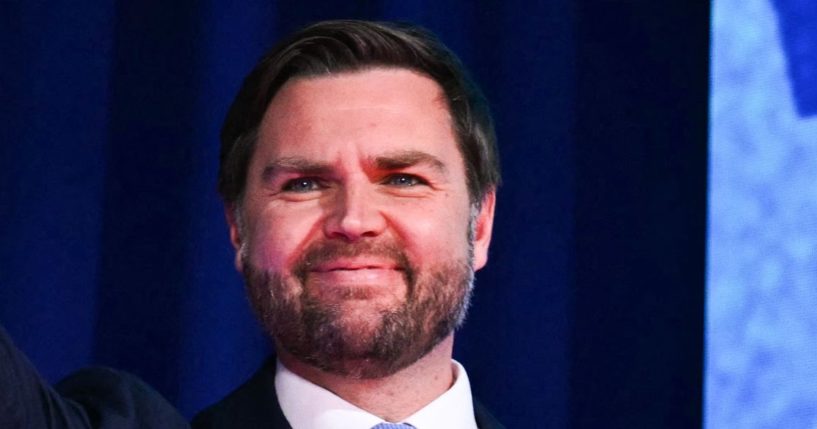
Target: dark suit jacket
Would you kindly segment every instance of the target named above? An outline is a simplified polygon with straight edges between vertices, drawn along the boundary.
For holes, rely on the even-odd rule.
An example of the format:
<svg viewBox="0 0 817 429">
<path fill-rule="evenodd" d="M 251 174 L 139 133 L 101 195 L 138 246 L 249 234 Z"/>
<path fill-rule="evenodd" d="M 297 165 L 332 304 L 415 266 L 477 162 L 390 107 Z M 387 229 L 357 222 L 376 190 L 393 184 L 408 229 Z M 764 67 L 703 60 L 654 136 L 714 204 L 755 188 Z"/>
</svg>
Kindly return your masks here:
<svg viewBox="0 0 817 429">
<path fill-rule="evenodd" d="M 162 396 L 136 377 L 123 372 L 104 368 L 93 368 L 80 371 L 63 380 L 53 388 L 43 380 L 29 361 L 14 345 L 0 324 L 0 429 L 15 429 L 93 428 L 102 429 L 189 429 L 188 423 Z"/>
<path fill-rule="evenodd" d="M 275 367 L 275 359 L 269 359 L 265 365 L 247 382 L 223 399 L 199 413 L 192 421 L 192 428 L 197 429 L 257 428 L 262 429 L 291 429 L 279 405 L 274 387 Z M 475 418 L 479 429 L 505 429 L 478 401 L 474 401 Z"/>
</svg>

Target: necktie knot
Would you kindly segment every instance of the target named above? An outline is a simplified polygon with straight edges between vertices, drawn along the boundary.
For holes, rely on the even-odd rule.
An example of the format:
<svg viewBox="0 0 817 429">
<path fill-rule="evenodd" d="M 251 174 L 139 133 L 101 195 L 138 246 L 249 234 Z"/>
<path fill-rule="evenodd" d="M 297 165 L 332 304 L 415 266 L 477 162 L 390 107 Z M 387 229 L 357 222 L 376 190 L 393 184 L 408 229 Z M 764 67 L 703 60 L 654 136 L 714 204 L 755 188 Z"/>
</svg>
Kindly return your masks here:
<svg viewBox="0 0 817 429">
<path fill-rule="evenodd" d="M 385 423 L 380 423 L 372 427 L 371 429 L 415 429 L 413 425 L 402 423 L 393 423 L 383 422 Z"/>
</svg>

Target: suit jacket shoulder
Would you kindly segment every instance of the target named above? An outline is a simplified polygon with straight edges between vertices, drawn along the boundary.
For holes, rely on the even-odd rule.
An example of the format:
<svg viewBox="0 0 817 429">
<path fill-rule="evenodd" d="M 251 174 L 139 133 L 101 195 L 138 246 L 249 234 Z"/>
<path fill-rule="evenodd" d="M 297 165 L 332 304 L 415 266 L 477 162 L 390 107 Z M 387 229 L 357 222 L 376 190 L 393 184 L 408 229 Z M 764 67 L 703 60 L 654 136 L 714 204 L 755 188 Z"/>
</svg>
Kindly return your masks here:
<svg viewBox="0 0 817 429">
<path fill-rule="evenodd" d="M 478 400 L 474 399 L 474 410 L 475 418 L 477 425 L 479 429 L 506 429 Z"/>
<path fill-rule="evenodd" d="M 254 374 L 252 378 L 223 399 L 200 412 L 192 421 L 192 428 L 199 429 L 246 428 L 273 429 L 291 429 L 280 407 L 274 387 L 275 367 L 275 361 L 272 357 Z"/>
</svg>

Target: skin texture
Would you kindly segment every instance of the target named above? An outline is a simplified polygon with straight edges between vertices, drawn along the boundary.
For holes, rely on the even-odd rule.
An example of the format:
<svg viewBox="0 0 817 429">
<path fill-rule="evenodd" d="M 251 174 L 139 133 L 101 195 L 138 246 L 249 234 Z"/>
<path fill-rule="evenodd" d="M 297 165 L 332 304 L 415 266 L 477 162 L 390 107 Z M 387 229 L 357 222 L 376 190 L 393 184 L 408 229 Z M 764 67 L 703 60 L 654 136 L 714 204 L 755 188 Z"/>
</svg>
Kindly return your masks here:
<svg viewBox="0 0 817 429">
<path fill-rule="evenodd" d="M 288 81 L 274 97 L 261 123 L 257 146 L 249 167 L 245 194 L 240 210 L 226 209 L 238 269 L 246 275 L 250 297 L 263 323 L 276 341 L 279 357 L 290 370 L 375 414 L 393 421 L 406 417 L 444 392 L 452 384 L 451 355 L 454 328 L 463 317 L 474 271 L 486 265 L 494 208 L 494 193 L 489 191 L 478 210 L 470 205 L 464 166 L 441 89 L 433 80 L 407 69 L 378 68 L 364 71 Z"/>
</svg>

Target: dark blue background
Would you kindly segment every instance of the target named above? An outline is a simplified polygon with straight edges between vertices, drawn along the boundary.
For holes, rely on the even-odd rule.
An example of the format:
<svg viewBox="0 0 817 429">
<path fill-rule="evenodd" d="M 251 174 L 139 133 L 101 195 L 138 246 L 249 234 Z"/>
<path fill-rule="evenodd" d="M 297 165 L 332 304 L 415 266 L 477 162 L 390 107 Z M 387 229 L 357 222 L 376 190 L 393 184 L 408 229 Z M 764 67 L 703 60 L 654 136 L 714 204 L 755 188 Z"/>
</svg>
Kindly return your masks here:
<svg viewBox="0 0 817 429">
<path fill-rule="evenodd" d="M 254 371 L 268 351 L 245 302 L 215 187 L 219 128 L 227 108 L 245 73 L 276 38 L 314 20 L 345 17 L 406 20 L 431 28 L 461 56 L 487 94 L 494 110 L 504 171 L 489 266 L 479 273 L 474 307 L 465 329 L 458 335 L 455 354 L 468 368 L 475 393 L 509 427 L 694 427 L 700 424 L 705 205 L 708 3 L 667 2 L 513 1 L 442 1 L 275 2 L 76 2 L 44 6 L 29 2 L 3 2 L 0 6 L 0 97 L 0 320 L 47 378 L 53 381 L 84 365 L 102 364 L 131 371 L 146 379 L 188 415 L 223 396 Z"/>
</svg>

